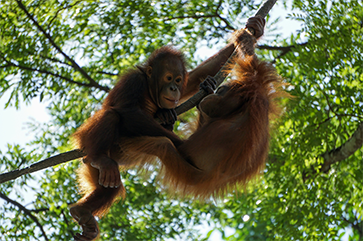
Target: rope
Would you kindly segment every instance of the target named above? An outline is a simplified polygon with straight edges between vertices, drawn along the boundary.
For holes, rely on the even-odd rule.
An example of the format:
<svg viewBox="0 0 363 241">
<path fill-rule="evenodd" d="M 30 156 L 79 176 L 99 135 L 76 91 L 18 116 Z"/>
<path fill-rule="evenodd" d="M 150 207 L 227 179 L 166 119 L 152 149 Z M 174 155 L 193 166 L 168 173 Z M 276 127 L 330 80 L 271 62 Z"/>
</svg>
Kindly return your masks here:
<svg viewBox="0 0 363 241">
<path fill-rule="evenodd" d="M 179 115 L 187 111 L 197 105 L 198 105 L 201 100 L 209 94 L 204 90 L 202 89 L 185 102 L 179 106 L 175 109 L 175 110 L 178 116 Z M 234 59 L 238 52 L 238 50 L 237 52 L 238 46 L 237 46 L 232 54 L 226 62 L 219 71 L 214 77 L 217 83 L 217 87 L 223 82 L 228 75 L 229 73 L 230 68 L 234 65 Z M 266 0 L 257 11 L 255 15 L 255 16 L 259 15 L 265 18 L 269 12 L 276 2 L 278 0 Z M 254 34 L 254 30 L 249 28 L 248 30 L 252 35 Z"/>
</svg>

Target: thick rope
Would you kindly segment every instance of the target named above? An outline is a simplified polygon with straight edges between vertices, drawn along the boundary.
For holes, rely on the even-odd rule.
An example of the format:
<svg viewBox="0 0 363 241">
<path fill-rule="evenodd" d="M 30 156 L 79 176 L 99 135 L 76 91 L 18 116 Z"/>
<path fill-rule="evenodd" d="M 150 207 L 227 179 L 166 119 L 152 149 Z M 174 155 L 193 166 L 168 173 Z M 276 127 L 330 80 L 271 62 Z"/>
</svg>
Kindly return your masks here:
<svg viewBox="0 0 363 241">
<path fill-rule="evenodd" d="M 185 102 L 179 106 L 175 109 L 175 110 L 178 116 L 179 115 L 187 111 L 197 105 L 198 105 L 201 100 L 209 94 L 204 90 L 202 89 Z M 234 59 L 238 53 L 237 48 L 238 50 L 238 46 L 237 46 L 232 54 L 226 62 L 219 71 L 214 77 L 217 83 L 217 87 L 223 82 L 228 75 L 229 73 L 230 68 L 234 65 Z M 257 11 L 255 15 L 256 16 L 260 16 L 264 18 L 266 17 L 269 12 L 276 2 L 278 0 L 266 0 Z M 251 32 L 252 36 L 254 34 L 254 30 L 252 29 L 247 29 Z"/>
</svg>

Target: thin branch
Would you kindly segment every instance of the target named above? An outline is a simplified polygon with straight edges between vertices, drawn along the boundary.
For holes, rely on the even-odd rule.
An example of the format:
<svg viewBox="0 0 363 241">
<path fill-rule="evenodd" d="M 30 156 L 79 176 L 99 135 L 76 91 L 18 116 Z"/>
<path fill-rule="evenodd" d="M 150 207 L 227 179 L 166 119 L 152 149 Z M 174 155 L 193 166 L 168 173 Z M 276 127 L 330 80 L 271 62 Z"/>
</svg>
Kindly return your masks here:
<svg viewBox="0 0 363 241">
<path fill-rule="evenodd" d="M 72 65 L 63 61 L 59 59 L 47 56 L 46 56 L 39 54 L 38 56 L 46 60 L 53 61 L 51 62 L 59 63 L 66 66 L 70 67 L 74 67 Z M 106 75 L 114 76 L 118 76 L 119 74 L 112 73 L 105 71 L 98 71 L 95 73 Z M 28 52 L 28 55 L 32 55 L 33 56 L 31 52 Z M 92 86 L 89 84 L 90 87 L 94 87 L 97 88 L 99 87 L 93 86 Z M 78 82 L 75 83 L 78 84 Z M 5 67 L 7 67 L 6 65 Z"/>
<path fill-rule="evenodd" d="M 308 44 L 308 42 L 303 43 L 294 45 L 284 46 L 276 46 L 262 45 L 258 45 L 257 48 L 260 49 L 271 50 L 275 50 L 284 52 L 288 52 L 292 50 L 292 49 L 297 47 L 300 46 L 304 46 Z"/>
<path fill-rule="evenodd" d="M 290 52 L 295 48 L 297 47 L 304 46 L 308 45 L 308 42 L 303 43 L 294 45 L 286 46 L 280 46 L 282 47 L 277 46 L 259 45 L 256 47 L 259 49 L 270 50 L 275 51 L 273 50 L 281 51 L 281 52 L 272 62 L 272 64 L 276 63 L 276 60 L 279 59 L 285 55 Z"/>
<path fill-rule="evenodd" d="M 104 71 L 98 71 L 95 73 L 103 74 L 103 75 L 118 76 L 119 74 L 112 73 Z"/>
<path fill-rule="evenodd" d="M 6 173 L 0 174 L 0 184 L 5 182 L 8 181 L 13 180 L 23 175 L 35 172 L 43 169 L 63 163 L 86 156 L 84 155 L 86 154 L 77 149 L 68 152 L 62 153 L 58 155 L 50 157 L 39 162 L 33 164 L 23 169 L 18 170 L 14 170 Z"/>
<path fill-rule="evenodd" d="M 59 63 L 66 66 L 70 67 L 74 67 L 72 65 L 56 58 L 46 56 L 39 54 L 38 56 L 46 60 L 53 61 L 51 62 Z"/>
<path fill-rule="evenodd" d="M 359 149 L 363 146 L 363 122 L 358 125 L 358 127 L 351 137 L 343 144 L 339 147 L 322 154 L 323 159 L 324 157 L 324 162 L 321 168 L 321 172 L 327 173 L 331 168 L 331 165 L 346 159 L 350 156 L 352 155 Z"/>
<path fill-rule="evenodd" d="M 218 5 L 216 9 L 216 14 L 218 12 L 222 5 L 224 0 L 220 0 L 218 3 Z"/>
<path fill-rule="evenodd" d="M 4 194 L 0 192 L 0 198 L 1 198 L 9 203 L 14 204 L 12 205 L 16 206 L 23 212 L 33 220 L 40 229 L 43 236 L 44 236 L 45 240 L 49 240 L 42 226 L 36 217 L 25 207 L 18 202 L 14 200 L 11 199 Z"/>
<path fill-rule="evenodd" d="M 50 211 L 50 208 L 44 207 L 46 208 L 33 209 L 29 209 L 30 212 L 33 213 L 37 213 L 46 212 Z M 62 209 L 61 206 L 56 206 L 55 209 Z M 67 205 L 71 205 L 74 203 L 67 203 Z"/>
<path fill-rule="evenodd" d="M 0 66 L 0 69 L 9 67 L 13 66 L 11 64 L 8 64 Z"/>
<path fill-rule="evenodd" d="M 283 53 L 281 53 L 276 57 L 274 61 L 271 62 L 274 63 L 275 63 L 277 59 L 280 59 L 281 58 L 292 50 L 292 47 L 291 49 L 283 51 L 281 52 Z M 306 45 L 307 45 L 307 43 L 303 44 Z"/>
<path fill-rule="evenodd" d="M 220 20 L 225 23 L 227 28 L 232 30 L 235 31 L 236 29 L 232 26 L 231 25 L 229 21 L 221 16 L 222 15 L 218 14 L 218 12 L 222 5 L 223 1 L 224 0 L 220 0 L 216 9 L 215 13 Z"/>
<path fill-rule="evenodd" d="M 39 57 L 43 59 L 51 61 L 56 63 L 60 63 L 61 64 L 69 67 L 73 67 L 72 65 L 61 60 L 56 58 L 47 56 L 40 53 L 36 55 L 35 56 L 34 52 L 28 50 L 24 50 L 26 56 L 29 57 Z M 0 53 L 3 56 L 1 56 L 4 60 L 5 62 L 9 63 L 9 61 L 5 58 L 3 53 Z"/>
<path fill-rule="evenodd" d="M 75 6 L 82 1 L 76 1 L 75 3 L 70 5 L 64 6 L 64 7 L 57 10 L 53 18 L 49 21 L 48 28 L 49 29 L 52 23 L 57 17 L 59 13 L 63 10 L 65 10 L 69 8 L 71 8 Z"/>
<path fill-rule="evenodd" d="M 355 218 L 357 222 L 357 224 L 355 224 L 349 220 L 347 219 L 343 216 L 341 216 L 343 220 L 344 221 L 350 225 L 351 225 L 352 228 L 356 230 L 359 234 L 359 237 L 362 238 L 363 236 L 363 228 L 358 225 L 361 223 L 359 223 L 357 218 L 355 216 Z"/>
<path fill-rule="evenodd" d="M 65 223 L 68 228 L 70 225 L 69 220 L 67 218 L 66 213 L 65 215 L 64 210 L 61 211 L 61 212 L 64 218 Z M 74 234 L 73 230 L 68 231 L 70 232 L 72 237 L 74 237 L 75 234 Z"/>
<path fill-rule="evenodd" d="M 219 15 L 217 15 L 220 20 L 226 24 L 226 28 L 231 30 L 234 31 L 237 29 L 235 28 L 231 25 L 230 25 L 229 21 L 218 14 Z"/>
<path fill-rule="evenodd" d="M 317 127 L 313 130 L 315 132 L 319 130 L 321 126 L 322 125 L 326 123 L 332 119 L 334 117 L 332 116 L 328 116 L 326 119 L 316 124 Z"/>
<path fill-rule="evenodd" d="M 33 213 L 38 213 L 45 212 L 49 211 L 49 208 L 39 208 L 41 209 L 38 209 L 28 210 Z M 57 208 L 59 208 L 58 206 Z"/>
<path fill-rule="evenodd" d="M 176 16 L 169 18 L 165 18 L 164 20 L 168 21 L 176 19 L 185 19 L 189 18 L 194 19 L 209 18 L 211 18 L 218 17 L 214 14 L 212 15 L 196 15 L 180 16 Z"/>
<path fill-rule="evenodd" d="M 217 18 L 219 19 L 226 24 L 226 28 L 234 31 L 236 30 L 230 23 L 227 19 L 223 18 L 218 12 L 220 9 L 223 2 L 223 0 L 220 0 L 214 14 L 204 15 L 193 15 L 181 16 L 177 16 L 163 19 L 167 21 L 168 21 L 176 19 L 193 19 L 210 18 Z M 225 30 L 225 27 L 224 29 L 221 30 Z"/>
<path fill-rule="evenodd" d="M 65 53 L 63 52 L 59 46 L 55 43 L 50 34 L 47 33 L 29 12 L 23 4 L 21 0 L 16 0 L 18 5 L 24 12 L 37 28 L 48 40 L 52 46 L 70 62 L 74 68 L 84 76 L 92 85 L 100 89 L 105 91 L 109 91 L 109 88 L 98 84 L 91 76 L 89 76 L 87 72 L 83 69 L 71 58 Z"/>
<path fill-rule="evenodd" d="M 345 143 L 338 147 L 334 149 L 320 155 L 324 160 L 319 172 L 315 168 L 313 165 L 310 170 L 304 171 L 303 176 L 304 181 L 312 177 L 318 173 L 318 172 L 323 173 L 328 173 L 332 165 L 336 163 L 340 162 L 346 159 L 355 153 L 359 149 L 363 146 L 363 121 L 358 126 L 356 130 L 353 134 Z"/>
<path fill-rule="evenodd" d="M 331 106 L 328 95 L 327 95 L 326 91 L 323 90 L 325 89 L 320 88 L 319 87 L 320 91 L 325 98 L 326 101 L 328 106 L 328 111 L 330 111 L 334 113 L 336 116 L 337 114 L 332 106 Z"/>
<path fill-rule="evenodd" d="M 94 85 L 90 83 L 88 84 L 75 81 L 69 78 L 56 73 L 51 72 L 47 70 L 32 68 L 27 66 L 16 64 L 6 59 L 4 54 L 0 51 L 0 57 L 8 64 L 1 66 L 0 65 L 0 69 L 2 68 L 13 67 L 11 66 L 16 67 L 20 69 L 28 70 L 45 74 L 60 78 L 70 83 L 75 84 L 80 86 L 89 87 L 99 88 L 100 85 L 94 86 Z M 73 66 L 58 59 L 50 57 L 39 55 L 39 57 L 58 63 L 71 67 L 73 67 Z M 103 90 L 107 92 L 109 91 L 109 87 L 104 87 L 100 89 Z M 105 74 L 112 75 L 116 75 L 118 74 L 114 74 L 100 71 L 100 73 Z M 28 55 L 33 55 L 29 51 Z"/>
<path fill-rule="evenodd" d="M 166 21 L 168 21 L 176 19 L 193 19 L 210 18 L 218 18 L 226 24 L 226 28 L 235 31 L 236 29 L 232 26 L 231 26 L 229 22 L 224 18 L 217 13 L 209 15 L 195 15 L 181 16 L 177 16 L 169 18 L 165 18 Z"/>
<path fill-rule="evenodd" d="M 13 66 L 19 68 L 19 69 L 28 70 L 45 74 L 60 78 L 70 83 L 75 84 L 81 86 L 88 87 L 92 87 L 99 88 L 98 86 L 94 86 L 94 85 L 90 83 L 88 84 L 75 81 L 69 78 L 56 73 L 51 72 L 47 70 L 33 68 L 26 66 L 19 65 L 12 63 L 11 62 L 11 66 Z"/>
</svg>

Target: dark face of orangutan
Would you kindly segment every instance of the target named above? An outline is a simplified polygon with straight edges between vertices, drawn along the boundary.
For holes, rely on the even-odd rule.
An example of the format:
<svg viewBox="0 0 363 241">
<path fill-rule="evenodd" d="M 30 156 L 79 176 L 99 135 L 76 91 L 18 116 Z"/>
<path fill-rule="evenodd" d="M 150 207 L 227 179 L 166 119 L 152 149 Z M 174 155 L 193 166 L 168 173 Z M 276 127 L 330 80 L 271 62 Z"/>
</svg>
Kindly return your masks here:
<svg viewBox="0 0 363 241">
<path fill-rule="evenodd" d="M 181 97 L 181 93 L 185 78 L 184 73 L 184 67 L 182 62 L 177 58 L 165 58 L 160 60 L 158 64 L 153 68 L 149 67 L 147 70 L 147 74 L 149 78 L 150 88 L 152 98 L 156 104 L 159 108 L 172 109 L 176 107 Z"/>
</svg>

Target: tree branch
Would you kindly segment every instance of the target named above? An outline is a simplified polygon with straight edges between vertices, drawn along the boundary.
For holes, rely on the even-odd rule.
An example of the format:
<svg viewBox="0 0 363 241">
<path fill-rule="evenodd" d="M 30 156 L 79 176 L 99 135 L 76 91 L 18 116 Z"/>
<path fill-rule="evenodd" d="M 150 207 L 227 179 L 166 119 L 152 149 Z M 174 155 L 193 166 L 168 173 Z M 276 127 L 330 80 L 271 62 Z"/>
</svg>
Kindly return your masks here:
<svg viewBox="0 0 363 241">
<path fill-rule="evenodd" d="M 50 211 L 50 208 L 46 207 L 47 208 L 32 209 L 28 210 L 32 213 L 35 213 L 46 212 Z M 56 206 L 55 209 L 61 209 L 61 206 Z M 67 205 L 71 205 L 75 203 L 73 203 L 67 203 Z"/>
<path fill-rule="evenodd" d="M 355 220 L 357 221 L 356 225 L 354 222 L 352 222 L 343 216 L 341 216 L 344 222 L 345 221 L 347 223 L 354 229 L 358 232 L 360 238 L 363 238 L 363 225 L 360 223 L 359 222 L 357 218 L 355 216 Z"/>
<path fill-rule="evenodd" d="M 89 83 L 88 84 L 75 81 L 69 78 L 56 73 L 51 72 L 47 70 L 33 68 L 26 66 L 18 65 L 11 62 L 10 61 L 10 65 L 16 67 L 20 69 L 27 70 L 28 70 L 45 74 L 60 78 L 70 83 L 75 84 L 81 86 L 88 87 L 92 87 L 99 88 L 99 86 L 94 86 L 93 84 Z M 102 90 L 104 90 L 103 88 Z"/>
<path fill-rule="evenodd" d="M 64 62 L 63 61 L 56 58 L 46 56 L 39 54 L 38 56 L 46 60 L 53 61 L 51 62 L 59 63 L 66 66 L 73 67 L 71 64 Z M 105 71 L 98 71 L 95 73 L 106 75 L 114 76 L 118 76 L 119 74 L 109 72 Z M 33 54 L 29 52 L 29 55 Z M 94 86 L 92 86 L 96 88 L 98 87 Z M 78 84 L 78 82 L 75 83 Z M 89 86 L 91 86 L 90 83 Z M 104 87 L 107 88 L 109 87 Z"/>
<path fill-rule="evenodd" d="M 284 46 L 276 46 L 262 45 L 258 45 L 257 48 L 260 49 L 271 50 L 275 50 L 284 52 L 288 52 L 292 50 L 292 49 L 297 47 L 300 46 L 304 46 L 308 44 L 308 42 L 303 43 L 294 45 Z"/>
<path fill-rule="evenodd" d="M 61 211 L 61 212 L 64 218 L 64 220 L 68 228 L 70 225 L 70 223 L 68 219 L 67 220 L 67 216 L 64 212 L 64 210 Z M 73 230 L 68 231 L 70 232 L 72 237 L 74 237 L 75 234 L 74 234 Z"/>
<path fill-rule="evenodd" d="M 97 71 L 96 73 L 102 74 L 105 75 L 114 76 L 118 76 L 119 74 L 109 72 L 105 71 Z"/>
<path fill-rule="evenodd" d="M 294 45 L 286 46 L 277 47 L 279 46 L 258 45 L 257 47 L 258 49 L 273 50 L 281 51 L 281 52 L 272 62 L 272 64 L 276 63 L 276 60 L 282 57 L 291 51 L 295 48 L 301 46 L 305 46 L 309 43 L 307 42 L 299 44 Z"/>
<path fill-rule="evenodd" d="M 212 15 L 196 15 L 180 16 L 176 16 L 169 18 L 165 18 L 164 20 L 168 21 L 176 19 L 185 19 L 189 18 L 194 19 L 209 18 L 218 17 L 214 14 Z"/>
<path fill-rule="evenodd" d="M 39 222 L 37 218 L 26 208 L 22 205 L 16 201 L 11 199 L 4 194 L 0 192 L 0 198 L 1 198 L 9 203 L 14 204 L 12 205 L 16 206 L 23 212 L 33 220 L 40 229 L 43 236 L 44 236 L 45 240 L 49 240 L 42 226 Z"/>
<path fill-rule="evenodd" d="M 9 64 L 4 65 L 0 66 L 0 69 L 5 68 L 11 67 L 13 65 Z"/>
<path fill-rule="evenodd" d="M 323 159 L 324 157 L 324 162 L 321 168 L 321 172 L 327 173 L 331 168 L 331 165 L 346 159 L 350 156 L 354 154 L 358 149 L 362 147 L 363 143 L 363 122 L 361 123 L 360 123 L 358 127 L 351 137 L 343 144 L 339 147 L 335 149 L 322 154 Z"/>
<path fill-rule="evenodd" d="M 53 18 L 49 21 L 48 28 L 49 29 L 53 21 L 57 18 L 59 13 L 63 10 L 65 10 L 69 8 L 71 8 L 75 6 L 82 1 L 77 1 L 72 4 L 70 5 L 67 5 L 57 10 Z"/>
<path fill-rule="evenodd" d="M 23 175 L 35 172 L 43 169 L 63 163 L 86 156 L 84 155 L 86 154 L 77 149 L 68 152 L 62 153 L 58 155 L 45 159 L 39 162 L 33 164 L 23 169 L 18 170 L 14 170 L 6 173 L 0 174 L 0 184 L 10 180 L 13 180 Z"/>
<path fill-rule="evenodd" d="M 235 31 L 236 29 L 232 26 L 231 26 L 229 22 L 224 18 L 217 13 L 209 15 L 194 15 L 182 16 L 178 16 L 170 18 L 167 18 L 164 20 L 169 21 L 175 19 L 185 19 L 189 18 L 193 19 L 210 18 L 218 18 L 226 24 L 226 28 Z"/>
<path fill-rule="evenodd" d="M 105 91 L 109 91 L 109 88 L 103 86 L 98 84 L 91 76 L 89 76 L 87 72 L 83 69 L 71 58 L 65 53 L 62 50 L 54 41 L 51 36 L 51 35 L 46 32 L 29 12 L 23 4 L 21 0 L 16 0 L 17 3 L 20 9 L 22 9 L 24 12 L 37 28 L 46 37 L 50 43 L 59 53 L 63 55 L 63 57 L 69 61 L 73 67 L 85 77 L 92 85 L 100 89 Z"/>
<path fill-rule="evenodd" d="M 166 21 L 169 21 L 175 19 L 186 19 L 188 18 L 193 19 L 210 18 L 217 18 L 219 19 L 226 24 L 226 28 L 231 30 L 233 31 L 237 30 L 229 23 L 229 21 L 221 16 L 218 12 L 220 9 L 223 2 L 223 0 L 220 0 L 214 14 L 204 15 L 197 15 L 179 16 L 169 18 L 165 18 Z"/>
<path fill-rule="evenodd" d="M 332 165 L 346 159 L 355 153 L 357 150 L 363 146 L 363 122 L 361 122 L 356 130 L 353 134 L 345 143 L 338 147 L 325 153 L 320 155 L 324 160 L 320 170 L 321 173 L 328 173 L 331 168 Z M 318 170 L 317 172 L 314 166 L 311 169 L 303 172 L 303 179 L 304 181 L 310 178 L 319 172 Z"/>
<path fill-rule="evenodd" d="M 232 26 L 231 26 L 229 21 L 221 16 L 221 15 L 218 14 L 218 12 L 222 5 L 223 1 L 224 0 L 220 0 L 216 9 L 215 14 L 219 19 L 225 23 L 227 28 L 233 31 L 237 30 Z"/>
</svg>

